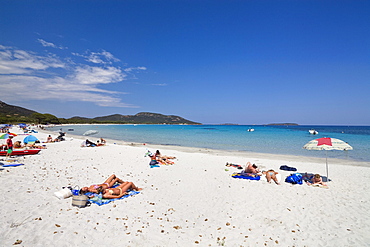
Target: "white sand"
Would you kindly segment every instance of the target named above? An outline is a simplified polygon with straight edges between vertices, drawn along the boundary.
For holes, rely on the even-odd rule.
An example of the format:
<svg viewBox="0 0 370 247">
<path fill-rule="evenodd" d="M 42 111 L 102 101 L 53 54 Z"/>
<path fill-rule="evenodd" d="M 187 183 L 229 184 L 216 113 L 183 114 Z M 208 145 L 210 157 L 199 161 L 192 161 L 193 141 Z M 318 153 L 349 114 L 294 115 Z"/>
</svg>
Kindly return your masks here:
<svg viewBox="0 0 370 247">
<path fill-rule="evenodd" d="M 81 148 L 82 137 L 79 139 L 67 137 L 65 142 L 47 144 L 47 149 L 41 151 L 39 155 L 25 156 L 18 159 L 24 166 L 6 168 L 0 172 L 1 193 L 0 236 L 0 246 L 12 246 L 18 239 L 23 242 L 18 246 L 221 246 L 223 241 L 225 246 L 369 246 L 370 240 L 370 164 L 329 159 L 330 178 L 329 189 L 317 188 L 306 185 L 292 185 L 284 182 L 284 178 L 291 173 L 279 170 L 280 165 L 284 164 L 298 168 L 299 172 L 319 173 L 325 175 L 325 159 L 259 154 L 248 154 L 187 148 L 134 145 L 115 145 L 110 141 L 106 147 Z M 52 194 L 65 186 L 82 186 L 103 182 L 112 173 L 126 181 L 131 181 L 144 189 L 140 194 L 101 206 L 94 204 L 82 209 L 71 206 L 72 198 L 59 200 Z M 282 185 L 269 184 L 265 181 L 254 181 L 231 178 L 231 174 L 240 170 L 225 166 L 226 161 L 244 165 L 248 160 L 266 169 L 273 168 L 283 175 Z M 149 168 L 149 158 L 143 156 L 148 148 L 152 151 L 160 149 L 162 153 L 178 157 L 175 165 L 156 168 Z M 46 131 L 34 134 L 42 140 L 46 140 Z M 15 140 L 22 140 L 24 136 L 17 136 Z"/>
</svg>

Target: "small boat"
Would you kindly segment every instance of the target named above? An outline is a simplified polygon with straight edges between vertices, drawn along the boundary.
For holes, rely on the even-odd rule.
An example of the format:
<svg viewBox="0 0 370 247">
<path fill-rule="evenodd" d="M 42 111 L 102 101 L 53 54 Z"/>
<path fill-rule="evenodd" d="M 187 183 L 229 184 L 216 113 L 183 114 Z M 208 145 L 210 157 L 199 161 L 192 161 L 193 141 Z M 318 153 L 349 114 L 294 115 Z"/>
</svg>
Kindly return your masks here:
<svg viewBox="0 0 370 247">
<path fill-rule="evenodd" d="M 68 131 L 74 131 L 74 129 L 68 129 Z"/>
<path fill-rule="evenodd" d="M 309 133 L 313 135 L 317 135 L 318 133 L 319 132 L 313 129 L 312 129 L 308 131 L 310 132 Z"/>
<path fill-rule="evenodd" d="M 246 131 L 251 132 L 255 131 L 254 130 L 253 128 L 250 128 Z"/>
<path fill-rule="evenodd" d="M 11 154 L 12 156 L 25 155 L 30 155 L 37 154 L 42 150 L 40 149 L 19 149 L 21 150 L 14 149 Z M 8 151 L 0 151 L 0 156 L 6 156 L 7 152 Z"/>
<path fill-rule="evenodd" d="M 96 130 L 89 130 L 87 131 L 82 135 L 87 136 L 96 134 L 99 132 Z"/>
</svg>

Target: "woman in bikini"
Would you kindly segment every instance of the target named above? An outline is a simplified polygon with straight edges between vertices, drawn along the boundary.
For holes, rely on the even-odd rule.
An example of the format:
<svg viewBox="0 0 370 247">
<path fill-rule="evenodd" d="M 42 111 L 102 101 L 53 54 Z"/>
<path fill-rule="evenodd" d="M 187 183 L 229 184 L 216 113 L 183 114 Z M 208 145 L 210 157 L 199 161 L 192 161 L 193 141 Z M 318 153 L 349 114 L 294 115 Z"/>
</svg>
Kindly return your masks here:
<svg viewBox="0 0 370 247">
<path fill-rule="evenodd" d="M 114 188 L 110 188 L 104 189 L 100 188 L 98 189 L 98 193 L 102 192 L 103 193 L 102 198 L 107 199 L 113 199 L 120 198 L 126 194 L 127 194 L 127 191 L 130 190 L 140 191 L 143 189 L 136 186 L 131 182 L 125 182 Z"/>
<path fill-rule="evenodd" d="M 89 186 L 90 187 L 85 187 L 81 188 L 81 192 L 87 192 L 98 193 L 98 189 L 100 188 L 105 189 L 111 188 L 117 182 L 122 184 L 125 183 L 125 182 L 117 177 L 114 174 L 110 176 L 105 182 L 101 184 L 97 184 Z"/>
<path fill-rule="evenodd" d="M 277 174 L 279 173 L 274 171 L 274 170 L 271 169 L 266 172 L 263 173 L 266 175 L 267 182 L 271 183 L 271 179 L 272 180 L 278 185 L 280 185 L 276 176 L 276 174 Z"/>
<path fill-rule="evenodd" d="M 159 150 L 156 150 L 156 151 L 155 155 L 158 161 L 162 164 L 167 165 L 172 164 L 170 165 L 174 164 L 174 162 L 169 160 L 170 159 L 176 159 L 176 157 L 172 156 L 170 156 L 162 155 Z"/>
</svg>

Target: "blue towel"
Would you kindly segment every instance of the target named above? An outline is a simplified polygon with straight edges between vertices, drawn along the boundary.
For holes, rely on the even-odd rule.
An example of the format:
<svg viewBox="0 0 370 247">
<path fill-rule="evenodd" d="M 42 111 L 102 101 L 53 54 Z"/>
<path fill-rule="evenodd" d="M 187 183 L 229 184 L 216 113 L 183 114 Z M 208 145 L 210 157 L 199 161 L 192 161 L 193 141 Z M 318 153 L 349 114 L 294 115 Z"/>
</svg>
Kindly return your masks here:
<svg viewBox="0 0 370 247">
<path fill-rule="evenodd" d="M 110 203 L 111 202 L 116 200 L 120 200 L 131 196 L 134 195 L 138 194 L 141 192 L 130 190 L 132 191 L 128 191 L 128 194 L 125 195 L 120 198 L 110 199 L 101 199 L 98 194 L 93 193 L 89 192 L 85 194 L 88 196 L 92 196 L 93 194 L 93 197 L 89 197 L 88 201 L 92 203 L 94 203 L 100 206 L 106 204 Z"/>
<path fill-rule="evenodd" d="M 25 164 L 5 164 L 1 166 L 5 167 L 12 167 L 24 165 Z"/>
<path fill-rule="evenodd" d="M 233 178 L 249 179 L 250 180 L 260 180 L 260 176 L 252 177 L 254 176 L 249 176 L 245 174 L 237 173 L 235 173 L 231 175 Z"/>
</svg>

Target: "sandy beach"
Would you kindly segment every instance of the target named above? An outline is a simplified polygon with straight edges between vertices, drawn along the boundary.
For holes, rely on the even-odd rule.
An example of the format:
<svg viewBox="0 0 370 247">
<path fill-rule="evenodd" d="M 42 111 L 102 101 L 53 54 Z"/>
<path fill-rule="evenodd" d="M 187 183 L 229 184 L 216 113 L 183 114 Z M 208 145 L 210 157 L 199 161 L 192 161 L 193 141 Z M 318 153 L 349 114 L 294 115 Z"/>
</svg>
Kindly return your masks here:
<svg viewBox="0 0 370 247">
<path fill-rule="evenodd" d="M 48 147 L 36 155 L 18 157 L 17 162 L 25 165 L 16 167 L 6 167 L 0 171 L 1 201 L 0 246 L 35 246 L 370 246 L 370 165 L 366 163 L 329 159 L 329 189 L 319 188 L 306 185 L 292 185 L 283 181 L 292 172 L 279 170 L 280 165 L 294 166 L 301 172 L 326 174 L 324 158 L 317 158 L 218 151 L 195 148 L 186 148 L 124 143 L 108 140 L 107 146 L 95 147 L 80 147 L 84 138 L 68 135 L 64 142 L 44 144 Z M 84 208 L 72 207 L 72 198 L 58 199 L 53 193 L 66 186 L 84 186 L 104 182 L 113 173 L 125 181 L 131 181 L 143 189 L 139 194 L 101 206 L 94 204 Z M 231 174 L 240 170 L 224 166 L 228 162 L 244 165 L 249 161 L 255 163 L 263 170 L 274 169 L 282 175 L 281 185 L 270 184 L 263 180 L 259 181 L 232 178 Z M 157 148 L 164 154 L 178 157 L 174 165 L 149 168 L 149 158 L 144 156 L 148 149 L 154 152 Z M 40 131 L 34 134 L 42 141 L 46 141 L 48 131 Z M 24 136 L 18 135 L 14 140 L 23 140 Z"/>
</svg>

